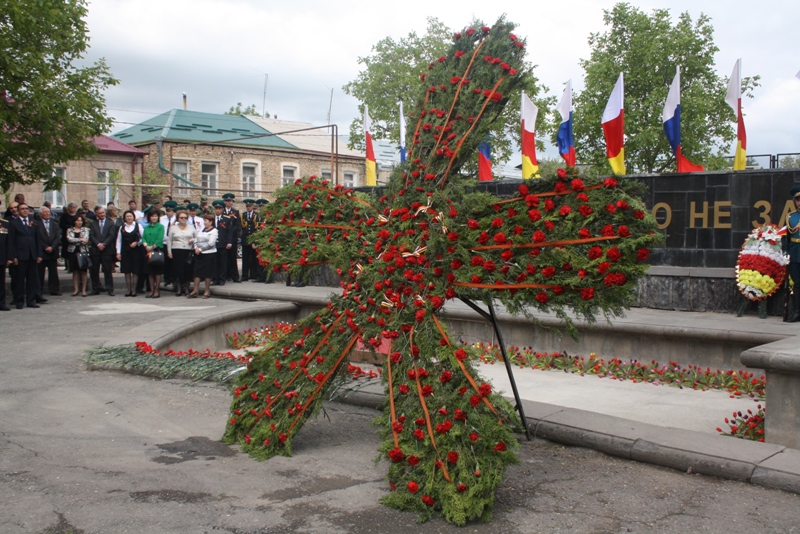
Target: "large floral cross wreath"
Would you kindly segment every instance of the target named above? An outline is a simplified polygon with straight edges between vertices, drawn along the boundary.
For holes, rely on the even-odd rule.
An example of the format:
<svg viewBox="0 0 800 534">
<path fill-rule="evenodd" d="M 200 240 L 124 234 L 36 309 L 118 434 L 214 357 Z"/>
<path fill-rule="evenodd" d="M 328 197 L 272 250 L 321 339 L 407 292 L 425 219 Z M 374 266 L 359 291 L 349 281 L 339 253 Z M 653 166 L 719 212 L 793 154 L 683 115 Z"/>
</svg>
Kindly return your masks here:
<svg viewBox="0 0 800 534">
<path fill-rule="evenodd" d="M 394 173 L 383 196 L 369 197 L 312 176 L 278 190 L 276 201 L 265 209 L 265 225 L 255 239 L 262 263 L 300 275 L 300 269 L 327 262 L 342 278 L 343 295 L 332 296 L 327 308 L 306 318 L 290 335 L 259 351 L 236 387 L 225 439 L 260 459 L 291 454 L 291 440 L 308 418 L 317 412 L 331 380 L 357 342 L 374 347 L 389 343 L 382 376 L 388 398 L 381 418 L 384 441 L 379 450 L 390 462 L 388 477 L 391 490 L 381 501 L 389 506 L 418 512 L 425 519 L 437 510 L 452 523 L 491 518 L 495 489 L 518 446 L 513 430 L 519 423 L 511 406 L 482 379 L 469 359 L 469 348 L 457 345 L 438 316 L 446 301 L 458 297 L 487 301 L 496 298 L 512 313 L 528 313 L 529 309 L 551 310 L 569 323 L 568 311 L 592 321 L 598 309 L 615 316 L 631 303 L 635 279 L 645 271 L 648 248 L 654 241 L 654 220 L 646 213 L 633 183 L 622 179 L 581 179 L 571 170 L 560 170 L 557 176 L 525 182 L 510 199 L 474 191 L 474 183 L 458 174 L 520 83 L 525 43 L 512 33 L 514 25 L 501 19 L 492 27 L 476 25 L 456 34 L 449 52 L 432 63 L 420 79 L 427 89 L 410 118 L 415 123 L 408 139 L 411 149 L 407 163 Z"/>
</svg>

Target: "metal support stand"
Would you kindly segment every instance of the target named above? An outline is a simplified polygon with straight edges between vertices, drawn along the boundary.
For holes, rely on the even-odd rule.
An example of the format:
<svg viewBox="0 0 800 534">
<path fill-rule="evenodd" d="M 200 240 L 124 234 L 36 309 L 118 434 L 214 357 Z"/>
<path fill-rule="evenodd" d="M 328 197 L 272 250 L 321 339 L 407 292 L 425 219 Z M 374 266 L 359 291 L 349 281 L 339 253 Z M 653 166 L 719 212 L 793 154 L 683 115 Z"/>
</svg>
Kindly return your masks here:
<svg viewBox="0 0 800 534">
<path fill-rule="evenodd" d="M 521 401 L 513 374 L 510 362 L 508 358 L 504 342 L 498 324 L 494 308 L 490 300 L 488 304 L 489 314 L 476 304 L 467 298 L 459 297 L 459 299 L 492 324 L 498 343 L 500 347 L 502 356 L 510 382 L 516 404 L 515 408 L 519 413 L 526 437 L 530 441 L 531 437 Z"/>
</svg>

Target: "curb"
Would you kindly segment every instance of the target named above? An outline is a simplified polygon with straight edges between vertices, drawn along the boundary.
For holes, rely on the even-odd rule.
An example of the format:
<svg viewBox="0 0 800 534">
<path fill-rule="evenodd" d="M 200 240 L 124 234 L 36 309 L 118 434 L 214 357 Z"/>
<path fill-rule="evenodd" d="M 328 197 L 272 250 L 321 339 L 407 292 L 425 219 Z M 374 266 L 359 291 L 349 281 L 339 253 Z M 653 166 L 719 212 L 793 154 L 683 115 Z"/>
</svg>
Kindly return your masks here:
<svg viewBox="0 0 800 534">
<path fill-rule="evenodd" d="M 586 411 L 537 402 L 522 400 L 528 427 L 533 437 L 567 445 L 588 448 L 613 456 L 674 469 L 680 471 L 739 481 L 800 494 L 800 451 L 782 446 L 648 424 Z M 378 410 L 385 397 L 381 387 L 375 385 L 340 394 L 334 401 Z M 513 404 L 513 398 L 507 398 Z"/>
</svg>

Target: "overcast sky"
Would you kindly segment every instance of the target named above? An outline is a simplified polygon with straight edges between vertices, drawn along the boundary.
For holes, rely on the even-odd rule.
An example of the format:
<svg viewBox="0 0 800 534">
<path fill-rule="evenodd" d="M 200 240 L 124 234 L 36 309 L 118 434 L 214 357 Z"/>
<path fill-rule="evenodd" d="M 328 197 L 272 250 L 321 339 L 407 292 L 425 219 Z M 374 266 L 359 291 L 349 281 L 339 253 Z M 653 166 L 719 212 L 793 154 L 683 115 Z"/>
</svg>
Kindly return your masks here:
<svg viewBox="0 0 800 534">
<path fill-rule="evenodd" d="M 595 0 L 489 2 L 468 0 L 408 0 L 396 3 L 325 0 L 282 1 L 266 0 L 91 0 L 89 5 L 90 59 L 104 57 L 120 83 L 106 93 L 109 112 L 117 121 L 114 132 L 171 109 L 182 107 L 181 93 L 186 91 L 190 110 L 221 113 L 237 102 L 262 106 L 265 73 L 269 75 L 265 109 L 280 119 L 326 124 L 332 89 L 332 119 L 344 134 L 357 113 L 357 101 L 341 92 L 342 85 L 355 78 L 360 66 L 356 58 L 370 54 L 372 45 L 388 35 L 398 39 L 413 31 L 424 34 L 428 15 L 436 17 L 455 30 L 463 28 L 474 16 L 490 23 L 504 13 L 519 26 L 517 33 L 528 38 L 528 59 L 537 66 L 535 73 L 552 94 L 560 95 L 565 81 L 572 78 L 575 89 L 582 89 L 582 71 L 577 62 L 591 54 L 586 40 L 590 32 L 603 32 L 602 9 L 610 9 L 616 2 Z M 719 73 L 729 77 L 736 59 L 743 58 L 743 76 L 758 74 L 763 78 L 752 99 L 743 102 L 748 141 L 748 154 L 800 152 L 800 80 L 794 76 L 800 69 L 800 3 L 795 0 L 673 0 L 630 2 L 645 11 L 668 6 L 675 17 L 687 9 L 695 21 L 701 12 L 711 16 L 717 47 L 716 65 Z M 550 148 L 542 157 L 557 157 L 557 152 Z"/>
</svg>

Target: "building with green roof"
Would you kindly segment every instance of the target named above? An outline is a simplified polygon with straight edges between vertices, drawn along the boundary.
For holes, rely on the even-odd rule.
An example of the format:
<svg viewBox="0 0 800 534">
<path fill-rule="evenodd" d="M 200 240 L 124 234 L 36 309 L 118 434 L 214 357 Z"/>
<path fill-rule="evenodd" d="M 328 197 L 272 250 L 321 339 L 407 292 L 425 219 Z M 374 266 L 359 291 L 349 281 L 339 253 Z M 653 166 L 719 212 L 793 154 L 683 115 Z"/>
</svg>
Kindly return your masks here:
<svg viewBox="0 0 800 534">
<path fill-rule="evenodd" d="M 228 192 L 235 193 L 237 202 L 250 196 L 270 198 L 278 187 L 295 179 L 314 174 L 343 177 L 363 177 L 365 173 L 365 157 L 357 153 L 333 154 L 312 150 L 307 146 L 290 142 L 282 132 L 291 130 L 297 123 L 286 123 L 286 129 L 280 121 L 270 121 L 271 132 L 256 120 L 243 116 L 209 113 L 180 109 L 173 109 L 116 133 L 112 137 L 146 152 L 144 167 L 145 182 L 170 185 L 169 194 L 180 202 L 184 199 L 199 199 L 200 195 L 215 199 Z M 329 129 L 312 130 L 322 138 L 331 136 Z"/>
</svg>

